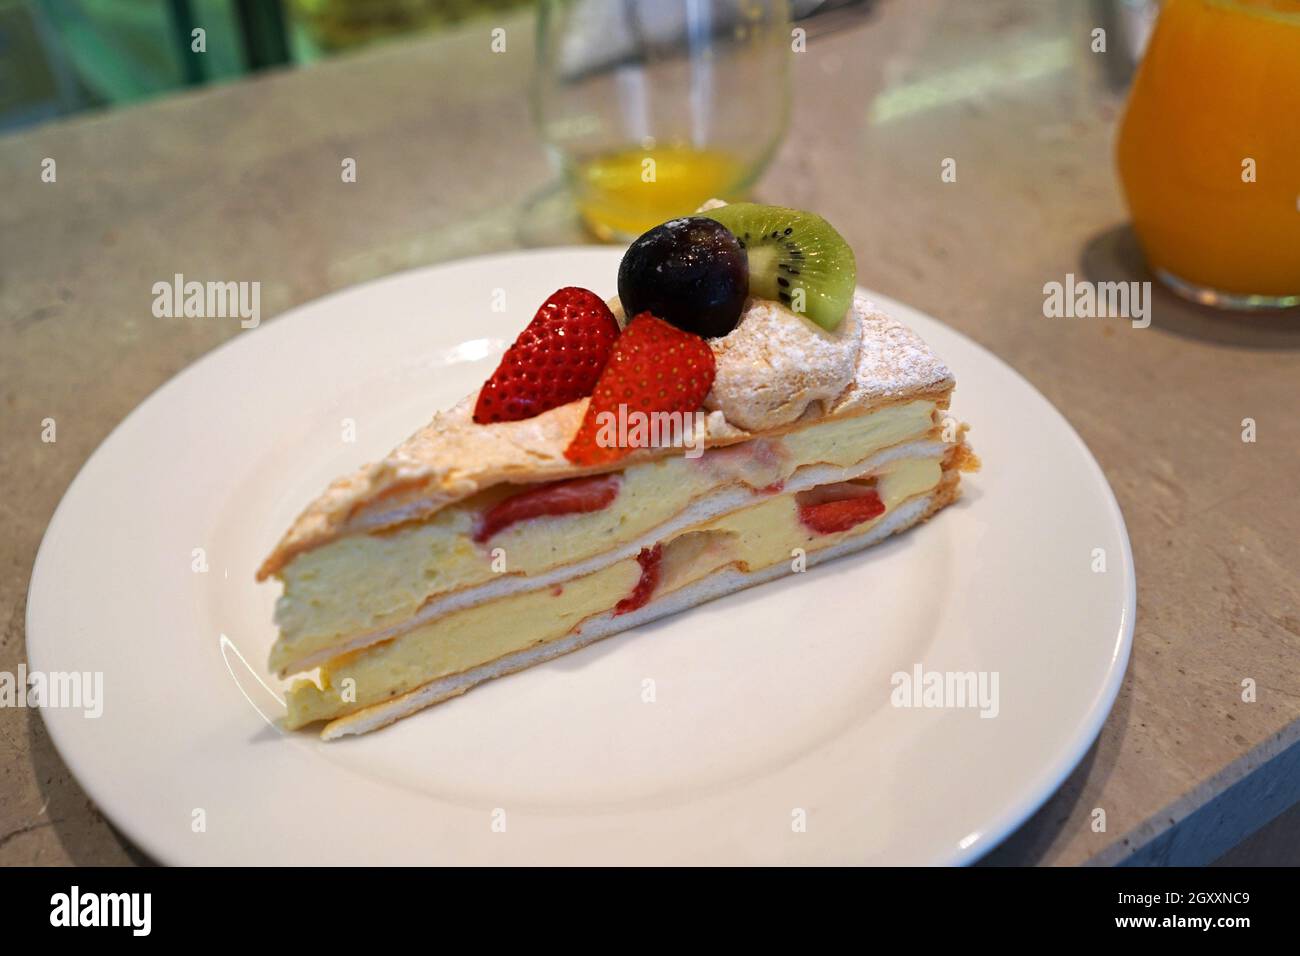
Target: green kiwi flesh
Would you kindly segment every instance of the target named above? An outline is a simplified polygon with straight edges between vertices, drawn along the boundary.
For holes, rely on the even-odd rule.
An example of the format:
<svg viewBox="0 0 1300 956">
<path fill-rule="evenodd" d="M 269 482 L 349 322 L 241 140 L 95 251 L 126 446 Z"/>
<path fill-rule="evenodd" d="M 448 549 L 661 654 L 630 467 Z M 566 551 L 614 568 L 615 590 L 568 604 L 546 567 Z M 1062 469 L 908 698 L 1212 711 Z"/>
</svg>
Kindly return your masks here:
<svg viewBox="0 0 1300 956">
<path fill-rule="evenodd" d="M 733 233 L 745 249 L 748 257 L 750 295 L 777 301 L 826 329 L 832 330 L 840 324 L 851 304 L 856 282 L 856 264 L 851 248 L 822 216 L 789 208 L 751 203 L 736 203 L 699 213 L 719 222 Z"/>
</svg>

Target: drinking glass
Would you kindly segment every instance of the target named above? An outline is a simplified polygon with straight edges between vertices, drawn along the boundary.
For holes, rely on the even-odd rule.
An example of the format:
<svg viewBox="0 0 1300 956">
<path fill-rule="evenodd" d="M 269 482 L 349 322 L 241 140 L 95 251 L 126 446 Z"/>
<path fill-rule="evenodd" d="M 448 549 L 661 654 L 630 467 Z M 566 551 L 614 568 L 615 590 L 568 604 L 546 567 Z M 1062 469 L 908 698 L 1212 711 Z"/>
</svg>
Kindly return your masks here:
<svg viewBox="0 0 1300 956">
<path fill-rule="evenodd" d="M 1300 0 L 1166 0 L 1136 77 L 1118 139 L 1118 167 L 1137 235 L 1153 271 L 1175 291 L 1200 302 L 1226 308 L 1283 308 L 1300 303 Z"/>
<path fill-rule="evenodd" d="M 537 73 L 533 103 L 541 135 L 563 172 L 583 221 L 599 238 L 629 240 L 664 220 L 691 213 L 708 198 L 742 199 L 771 158 L 783 134 L 789 112 L 789 69 L 793 46 L 788 3 L 783 0 L 544 0 L 539 4 Z"/>
</svg>

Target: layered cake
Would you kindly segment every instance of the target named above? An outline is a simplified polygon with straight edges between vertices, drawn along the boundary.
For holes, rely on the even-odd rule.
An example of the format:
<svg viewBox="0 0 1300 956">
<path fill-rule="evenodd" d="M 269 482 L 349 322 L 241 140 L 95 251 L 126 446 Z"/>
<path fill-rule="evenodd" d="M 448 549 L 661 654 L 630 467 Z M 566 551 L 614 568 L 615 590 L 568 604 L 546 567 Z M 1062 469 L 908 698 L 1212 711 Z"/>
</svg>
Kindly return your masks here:
<svg viewBox="0 0 1300 956">
<path fill-rule="evenodd" d="M 960 472 L 976 467 L 961 426 L 946 414 L 955 378 L 916 335 L 856 292 L 853 253 L 825 220 L 806 212 L 752 204 L 712 205 L 698 215 L 665 223 L 633 243 L 618 272 L 618 298 L 608 303 L 591 290 L 563 287 L 546 301 L 483 387 L 421 429 L 381 460 L 335 482 L 297 518 L 257 573 L 283 582 L 269 667 L 281 677 L 308 672 L 287 691 L 287 727 L 321 726 L 325 739 L 371 731 L 495 678 L 553 658 L 639 624 L 866 547 L 926 520 L 958 497 Z"/>
</svg>

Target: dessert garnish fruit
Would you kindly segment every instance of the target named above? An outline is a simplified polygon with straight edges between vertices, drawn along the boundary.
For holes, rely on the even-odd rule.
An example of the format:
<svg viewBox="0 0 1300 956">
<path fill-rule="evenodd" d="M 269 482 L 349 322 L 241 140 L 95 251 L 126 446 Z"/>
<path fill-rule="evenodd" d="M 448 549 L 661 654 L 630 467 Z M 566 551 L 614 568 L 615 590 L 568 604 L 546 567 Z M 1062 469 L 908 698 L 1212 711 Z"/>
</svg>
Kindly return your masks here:
<svg viewBox="0 0 1300 956">
<path fill-rule="evenodd" d="M 713 219 L 698 216 L 671 220 L 646 232 L 631 244 L 624 256 L 618 274 L 618 296 L 628 316 L 646 311 L 679 328 L 703 337 L 724 336 L 736 326 L 749 293 L 749 269 L 745 249 L 733 231 Z"/>
<path fill-rule="evenodd" d="M 754 297 L 777 301 L 828 330 L 834 330 L 846 315 L 854 293 L 856 281 L 856 264 L 851 248 L 826 220 L 815 214 L 777 206 L 738 203 L 707 210 L 702 215 L 715 219 L 736 236 L 747 255 L 750 294 Z"/>
<path fill-rule="evenodd" d="M 700 408 L 712 385 L 715 374 L 715 355 L 702 338 L 672 326 L 646 311 L 633 318 L 615 343 L 608 361 L 597 382 L 579 429 L 565 451 L 565 457 L 577 465 L 592 466 L 616 461 L 639 446 L 621 447 L 607 440 L 609 422 L 617 422 L 619 414 L 689 413 Z M 643 439 L 648 431 L 641 430 Z"/>
<path fill-rule="evenodd" d="M 529 324 L 505 353 L 497 369 L 479 391 L 473 418 L 477 424 L 522 420 L 590 394 L 607 361 L 619 332 L 619 325 L 607 304 L 591 290 L 568 286 L 557 291 L 544 302 Z"/>
<path fill-rule="evenodd" d="M 295 520 L 257 573 L 283 582 L 269 667 L 281 677 L 305 673 L 286 692 L 288 728 L 319 725 L 326 740 L 371 731 L 490 680 L 574 651 L 598 639 L 868 546 L 928 519 L 957 498 L 961 472 L 977 466 L 961 429 L 943 428 L 955 379 L 916 335 L 854 292 L 853 253 L 823 218 L 795 210 L 739 203 L 662 225 L 632 245 L 618 273 L 619 313 L 633 317 L 622 327 L 595 292 L 569 287 L 552 294 L 480 389 L 443 413 L 381 460 L 335 482 Z M 612 442 L 600 419 L 629 414 L 689 416 L 697 453 L 627 437 Z"/>
</svg>

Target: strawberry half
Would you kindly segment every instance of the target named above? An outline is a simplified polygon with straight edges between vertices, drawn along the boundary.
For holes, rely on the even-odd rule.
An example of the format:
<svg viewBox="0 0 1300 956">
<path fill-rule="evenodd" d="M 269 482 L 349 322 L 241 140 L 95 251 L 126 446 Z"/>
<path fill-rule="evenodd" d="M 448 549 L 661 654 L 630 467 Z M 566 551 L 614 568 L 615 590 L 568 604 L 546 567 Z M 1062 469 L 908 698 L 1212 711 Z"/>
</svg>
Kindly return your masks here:
<svg viewBox="0 0 1300 956">
<path fill-rule="evenodd" d="M 716 370 L 713 352 L 703 338 L 675 327 L 644 311 L 632 319 L 614 344 L 609 360 L 596 385 L 583 421 L 564 454 L 570 461 L 585 467 L 617 461 L 639 444 L 622 447 L 610 440 L 610 422 L 618 423 L 619 405 L 626 406 L 625 413 L 690 413 L 700 408 L 713 382 Z"/>
<path fill-rule="evenodd" d="M 618 323 L 607 305 L 594 293 L 580 287 L 565 287 L 552 294 L 538 310 L 531 322 L 506 352 L 496 370 L 480 390 L 472 419 L 479 424 L 522 420 L 591 394 L 620 334 Z"/>
</svg>

